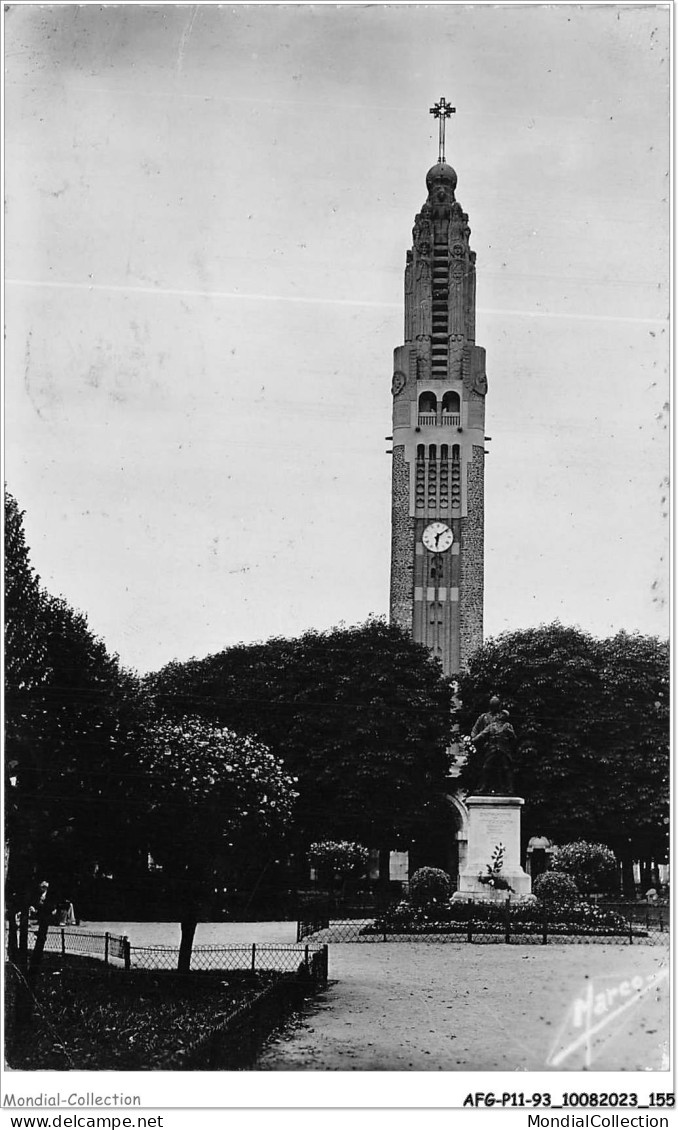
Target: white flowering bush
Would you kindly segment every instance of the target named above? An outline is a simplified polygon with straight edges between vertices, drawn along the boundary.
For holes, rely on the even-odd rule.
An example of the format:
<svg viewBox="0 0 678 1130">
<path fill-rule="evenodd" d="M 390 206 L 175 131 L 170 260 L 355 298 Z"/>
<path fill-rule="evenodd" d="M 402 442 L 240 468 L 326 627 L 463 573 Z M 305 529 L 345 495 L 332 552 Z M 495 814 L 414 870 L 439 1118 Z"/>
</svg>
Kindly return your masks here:
<svg viewBox="0 0 678 1130">
<path fill-rule="evenodd" d="M 296 796 L 295 781 L 286 771 L 282 761 L 257 740 L 214 725 L 198 717 L 189 716 L 178 721 L 162 720 L 148 730 L 137 753 L 142 784 L 148 807 L 150 839 L 160 863 L 183 853 L 185 863 L 189 863 L 192 856 L 228 855 L 228 850 L 251 837 L 261 839 L 282 831 L 289 822 Z"/>
<path fill-rule="evenodd" d="M 176 904 L 182 931 L 177 970 L 188 973 L 196 925 L 207 893 L 217 876 L 222 876 L 238 857 L 250 857 L 256 849 L 280 837 L 290 819 L 296 794 L 294 779 L 286 772 L 282 761 L 260 742 L 194 716 L 186 716 L 177 721 L 162 718 L 149 727 L 141 739 L 133 771 L 138 782 L 138 793 L 134 801 L 146 825 L 148 844 L 154 858 L 162 865 Z"/>
<path fill-rule="evenodd" d="M 343 841 L 327 841 L 315 842 L 310 845 L 308 852 L 310 862 L 315 868 L 327 870 L 345 877 L 362 873 L 367 865 L 369 854 L 369 850 L 358 842 Z"/>
</svg>

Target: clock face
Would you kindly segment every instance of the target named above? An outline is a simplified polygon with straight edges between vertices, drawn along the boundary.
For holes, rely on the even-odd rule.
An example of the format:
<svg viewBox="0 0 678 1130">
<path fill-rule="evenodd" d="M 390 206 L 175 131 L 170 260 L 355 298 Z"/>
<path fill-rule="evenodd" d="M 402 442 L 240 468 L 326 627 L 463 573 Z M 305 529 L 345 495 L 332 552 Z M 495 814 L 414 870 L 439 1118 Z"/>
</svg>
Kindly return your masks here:
<svg viewBox="0 0 678 1130">
<path fill-rule="evenodd" d="M 392 386 L 392 393 L 395 397 L 403 388 L 405 386 L 406 380 L 405 374 L 401 371 L 397 371 L 393 373 Z"/>
<path fill-rule="evenodd" d="M 433 522 L 427 526 L 422 535 L 422 540 L 425 547 L 432 552 L 437 553 L 443 552 L 450 548 L 454 540 L 453 533 L 449 526 L 442 522 Z"/>
</svg>

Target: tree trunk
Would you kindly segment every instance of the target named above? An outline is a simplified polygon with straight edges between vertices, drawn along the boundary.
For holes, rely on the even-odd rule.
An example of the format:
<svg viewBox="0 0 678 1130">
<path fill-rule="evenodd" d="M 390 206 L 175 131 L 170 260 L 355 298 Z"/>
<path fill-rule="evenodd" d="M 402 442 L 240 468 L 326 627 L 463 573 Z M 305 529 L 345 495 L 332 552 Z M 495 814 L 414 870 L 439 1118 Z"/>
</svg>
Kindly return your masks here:
<svg viewBox="0 0 678 1130">
<path fill-rule="evenodd" d="M 635 897 L 635 883 L 633 869 L 633 860 L 631 855 L 622 855 L 622 890 L 625 897 Z"/>
<path fill-rule="evenodd" d="M 379 883 L 384 889 L 388 889 L 388 885 L 390 881 L 390 848 L 386 847 L 379 850 Z"/>
<path fill-rule="evenodd" d="M 17 907 L 11 904 L 8 908 L 8 925 L 7 948 L 8 960 L 14 964 L 18 964 L 19 948 L 17 922 Z"/>
<path fill-rule="evenodd" d="M 50 923 L 53 917 L 52 909 L 46 907 L 38 911 L 38 928 L 29 966 L 27 980 L 32 991 L 36 984 L 39 975 Z"/>
<path fill-rule="evenodd" d="M 10 950 L 9 956 L 15 967 L 13 979 L 14 989 L 14 1024 L 17 1032 L 30 1023 L 33 1007 L 33 998 L 27 982 L 28 952 L 28 928 L 29 924 L 28 903 L 19 909 L 15 906 L 11 909 L 14 920 L 14 935 L 15 941 L 14 956 Z M 12 936 L 12 924 L 10 920 L 10 939 Z M 16 924 L 17 913 L 19 918 L 18 931 Z"/>
<path fill-rule="evenodd" d="M 377 899 L 379 904 L 384 905 L 388 902 L 389 894 L 390 872 L 390 848 L 379 848 L 379 876 L 377 882 Z"/>
<path fill-rule="evenodd" d="M 35 999 L 34 994 L 41 966 L 51 915 L 47 908 L 39 913 L 38 929 L 33 950 L 28 964 L 28 909 L 24 908 L 20 915 L 18 956 L 17 965 L 18 975 L 16 987 L 15 1022 L 18 1031 L 29 1024 L 33 1016 Z"/>
<path fill-rule="evenodd" d="M 25 974 L 28 967 L 28 947 L 29 917 L 28 904 L 26 903 L 22 908 L 20 912 L 19 923 L 19 930 L 17 964 L 20 970 Z"/>
<path fill-rule="evenodd" d="M 180 974 L 188 974 L 190 970 L 191 957 L 194 938 L 197 926 L 197 915 L 194 913 L 181 918 L 181 939 L 179 952 L 177 969 Z"/>
</svg>

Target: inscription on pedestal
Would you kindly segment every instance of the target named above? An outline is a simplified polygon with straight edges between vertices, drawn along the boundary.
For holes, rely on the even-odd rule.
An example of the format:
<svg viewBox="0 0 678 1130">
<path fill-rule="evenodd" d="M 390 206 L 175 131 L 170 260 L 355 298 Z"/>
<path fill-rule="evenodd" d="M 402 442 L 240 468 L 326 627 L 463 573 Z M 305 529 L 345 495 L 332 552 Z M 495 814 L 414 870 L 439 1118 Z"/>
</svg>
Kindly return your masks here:
<svg viewBox="0 0 678 1130">
<path fill-rule="evenodd" d="M 485 814 L 485 825 L 484 829 L 486 841 L 495 838 L 495 843 L 503 842 L 504 846 L 508 847 L 515 825 L 515 818 L 513 812 L 498 812 Z"/>
</svg>

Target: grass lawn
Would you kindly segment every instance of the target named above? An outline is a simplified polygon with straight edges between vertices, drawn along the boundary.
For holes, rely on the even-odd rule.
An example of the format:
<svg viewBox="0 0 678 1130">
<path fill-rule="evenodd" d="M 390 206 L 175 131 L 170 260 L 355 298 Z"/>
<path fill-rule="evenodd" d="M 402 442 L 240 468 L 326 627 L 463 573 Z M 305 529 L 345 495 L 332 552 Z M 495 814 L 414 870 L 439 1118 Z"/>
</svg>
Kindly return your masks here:
<svg viewBox="0 0 678 1130">
<path fill-rule="evenodd" d="M 272 982 L 273 974 L 192 972 L 188 977 L 169 972 L 112 969 L 93 959 L 46 954 L 38 985 L 33 1019 L 24 1031 L 17 1031 L 13 1020 L 17 981 L 15 971 L 8 967 L 6 981 L 6 1057 L 9 1068 L 24 1070 L 150 1070 L 167 1056 L 190 1045 L 224 1021 L 229 1014 Z"/>
</svg>

